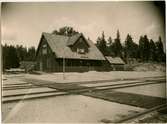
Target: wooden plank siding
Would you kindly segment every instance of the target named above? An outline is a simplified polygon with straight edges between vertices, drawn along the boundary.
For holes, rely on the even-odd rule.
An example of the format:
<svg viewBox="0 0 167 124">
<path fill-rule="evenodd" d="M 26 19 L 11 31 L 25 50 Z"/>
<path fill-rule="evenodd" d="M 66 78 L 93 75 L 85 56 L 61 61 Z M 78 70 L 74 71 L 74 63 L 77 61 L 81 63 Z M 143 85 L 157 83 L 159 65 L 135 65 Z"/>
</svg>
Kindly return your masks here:
<svg viewBox="0 0 167 124">
<path fill-rule="evenodd" d="M 58 66 L 58 64 L 55 60 L 55 58 L 56 60 L 55 55 L 50 48 L 44 37 L 41 38 L 41 42 L 40 44 L 38 53 L 36 58 L 37 64 L 37 70 L 49 72 L 51 72 L 55 70 L 56 66 Z M 43 54 L 43 46 L 46 45 L 46 54 Z M 42 68 L 40 67 L 41 65 L 42 67 Z"/>
<path fill-rule="evenodd" d="M 70 72 L 81 72 L 85 71 L 98 70 L 103 70 L 104 68 L 103 63 L 104 63 L 103 61 L 93 60 L 84 60 L 78 59 L 80 60 L 74 59 L 67 59 L 67 57 L 64 61 L 65 61 L 65 71 Z M 55 69 L 55 71 L 61 72 L 63 71 L 63 59 L 56 59 L 56 60 L 58 64 L 58 65 Z"/>
</svg>

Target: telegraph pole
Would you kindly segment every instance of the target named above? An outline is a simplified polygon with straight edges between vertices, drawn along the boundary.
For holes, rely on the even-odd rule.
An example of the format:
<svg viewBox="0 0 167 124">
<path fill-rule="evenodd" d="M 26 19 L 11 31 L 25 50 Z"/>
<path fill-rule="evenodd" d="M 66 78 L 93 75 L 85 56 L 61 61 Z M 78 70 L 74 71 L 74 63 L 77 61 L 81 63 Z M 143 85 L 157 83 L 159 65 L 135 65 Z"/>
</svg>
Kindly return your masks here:
<svg viewBox="0 0 167 124">
<path fill-rule="evenodd" d="M 63 80 L 65 80 L 65 57 L 63 57 Z"/>
</svg>

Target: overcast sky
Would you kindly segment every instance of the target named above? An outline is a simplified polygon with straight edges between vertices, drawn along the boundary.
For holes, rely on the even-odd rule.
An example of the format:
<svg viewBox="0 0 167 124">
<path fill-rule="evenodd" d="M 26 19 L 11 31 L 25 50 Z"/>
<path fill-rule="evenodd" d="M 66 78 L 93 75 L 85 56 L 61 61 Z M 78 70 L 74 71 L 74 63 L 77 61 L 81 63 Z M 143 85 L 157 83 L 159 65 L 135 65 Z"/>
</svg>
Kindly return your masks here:
<svg viewBox="0 0 167 124">
<path fill-rule="evenodd" d="M 163 41 L 165 41 L 165 26 L 163 21 L 164 17 L 161 11 L 151 2 L 67 2 L 60 2 L 48 3 L 44 3 L 8 3 L 2 4 L 2 25 L 1 23 L 2 31 L 2 39 L 3 43 L 14 44 L 21 44 L 27 46 L 33 46 L 37 47 L 41 36 L 41 32 L 51 32 L 55 29 L 58 29 L 63 26 L 71 26 L 75 29 L 84 34 L 86 38 L 88 37 L 95 42 L 98 36 L 104 31 L 107 40 L 108 36 L 110 36 L 114 39 L 116 36 L 116 32 L 119 28 L 122 42 L 126 39 L 127 33 L 131 34 L 135 42 L 138 43 L 139 37 L 142 35 L 147 34 L 149 38 L 154 39 L 152 40 L 157 41 L 159 35 L 162 37 Z"/>
</svg>

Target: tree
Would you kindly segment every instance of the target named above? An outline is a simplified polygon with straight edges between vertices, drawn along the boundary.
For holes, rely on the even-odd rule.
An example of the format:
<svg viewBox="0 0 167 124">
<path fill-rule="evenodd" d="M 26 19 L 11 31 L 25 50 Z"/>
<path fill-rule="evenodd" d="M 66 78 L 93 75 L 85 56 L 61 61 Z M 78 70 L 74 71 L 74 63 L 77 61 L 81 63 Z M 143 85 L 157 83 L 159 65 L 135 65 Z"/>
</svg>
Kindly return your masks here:
<svg viewBox="0 0 167 124">
<path fill-rule="evenodd" d="M 148 61 L 149 59 L 150 50 L 149 49 L 149 38 L 148 40 L 147 35 L 144 35 L 144 38 L 142 35 L 140 38 L 139 43 L 140 57 L 142 61 Z"/>
<path fill-rule="evenodd" d="M 143 61 L 144 60 L 143 56 L 144 52 L 144 45 L 143 36 L 140 36 L 139 43 L 139 58 Z"/>
<path fill-rule="evenodd" d="M 19 65 L 20 61 L 33 61 L 35 57 L 35 51 L 36 53 L 35 47 L 32 47 L 28 48 L 28 51 L 27 50 L 27 48 L 22 46 L 23 45 L 15 45 L 17 46 L 10 45 L 4 44 L 6 45 L 1 45 L 2 49 L 3 63 L 3 70 L 12 68 L 16 68 L 20 66 Z"/>
<path fill-rule="evenodd" d="M 130 57 L 133 58 L 137 58 L 138 46 L 135 42 L 134 44 L 132 37 L 128 34 L 126 39 L 125 42 L 125 55 L 128 59 Z"/>
<path fill-rule="evenodd" d="M 158 57 L 157 56 L 157 61 L 160 62 L 165 62 L 166 60 L 166 56 L 163 49 L 163 45 L 160 35 L 159 38 L 157 42 L 156 43 L 156 53 Z"/>
<path fill-rule="evenodd" d="M 9 61 L 7 60 L 8 54 L 9 56 L 8 52 L 8 48 L 7 44 L 3 45 L 5 46 L 1 45 L 2 51 L 2 58 L 3 62 L 2 60 L 3 67 L 3 71 L 5 69 L 11 68 L 9 66 Z"/>
<path fill-rule="evenodd" d="M 107 41 L 108 41 L 107 44 L 107 46 L 111 46 L 112 44 L 112 38 L 110 36 Z"/>
<path fill-rule="evenodd" d="M 97 48 L 99 48 L 101 40 L 100 36 L 99 38 L 98 36 L 96 43 Z"/>
<path fill-rule="evenodd" d="M 148 61 L 149 59 L 150 53 L 149 40 L 147 37 L 147 35 L 144 35 L 145 47 L 145 60 Z"/>
<path fill-rule="evenodd" d="M 104 32 L 102 32 L 102 36 L 97 38 L 97 46 L 96 44 L 97 48 L 106 56 L 107 54 L 108 56 L 107 45 L 105 38 Z"/>
<path fill-rule="evenodd" d="M 36 52 L 35 47 L 32 47 L 28 48 L 27 56 L 27 60 L 30 61 L 34 61 L 35 60 L 35 56 Z"/>
<path fill-rule="evenodd" d="M 132 57 L 132 52 L 133 48 L 132 44 L 133 42 L 132 37 L 128 34 L 126 39 L 125 42 L 125 54 L 126 58 Z"/>
<path fill-rule="evenodd" d="M 22 61 L 27 59 L 27 48 L 22 46 L 23 45 L 16 45 L 16 49 L 17 55 L 19 59 L 19 61 Z"/>
<path fill-rule="evenodd" d="M 60 35 L 68 36 L 72 36 L 79 33 L 79 32 L 73 29 L 73 27 L 65 26 L 63 28 L 62 26 L 59 30 L 59 31 L 55 30 L 51 33 L 53 34 Z"/>
<path fill-rule="evenodd" d="M 153 40 L 151 39 L 149 44 L 150 48 L 149 50 L 150 50 L 149 54 L 150 52 L 149 59 L 151 61 L 156 61 L 157 56 L 156 55 L 156 46 Z"/>
<path fill-rule="evenodd" d="M 113 52 L 114 56 L 122 57 L 122 47 L 121 43 L 119 30 L 117 30 L 117 34 L 116 39 L 115 39 L 113 44 L 112 45 Z"/>
<path fill-rule="evenodd" d="M 107 45 L 108 44 L 107 46 L 108 52 L 110 56 L 114 56 L 113 49 L 113 45 L 112 38 L 110 36 L 108 39 Z"/>
<path fill-rule="evenodd" d="M 4 48 L 2 48 L 3 52 L 2 50 L 3 56 L 3 67 L 4 69 L 17 68 L 19 65 L 19 60 L 16 49 L 15 47 L 11 45 L 9 46 L 5 44 L 5 46 L 1 46 Z"/>
</svg>

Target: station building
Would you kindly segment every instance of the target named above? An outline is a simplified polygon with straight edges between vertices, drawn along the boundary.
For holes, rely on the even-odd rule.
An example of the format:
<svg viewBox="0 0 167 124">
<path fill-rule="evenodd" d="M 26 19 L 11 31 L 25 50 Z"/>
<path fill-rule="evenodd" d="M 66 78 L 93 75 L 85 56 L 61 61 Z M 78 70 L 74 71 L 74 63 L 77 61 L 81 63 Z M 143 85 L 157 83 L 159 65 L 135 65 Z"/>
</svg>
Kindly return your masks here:
<svg viewBox="0 0 167 124">
<path fill-rule="evenodd" d="M 85 38 L 83 34 L 82 33 L 76 34 L 72 36 L 68 36 L 58 35 L 50 33 L 42 33 L 36 54 L 36 69 L 40 71 L 51 72 L 62 72 L 63 70 L 63 66 L 65 66 L 65 70 L 66 72 L 71 71 L 82 71 L 99 70 L 104 70 L 104 63 L 106 62 L 106 58 L 104 56 L 98 49 L 91 40 Z"/>
</svg>

